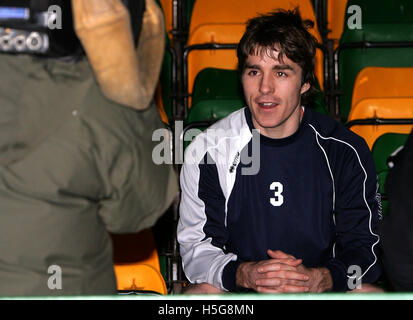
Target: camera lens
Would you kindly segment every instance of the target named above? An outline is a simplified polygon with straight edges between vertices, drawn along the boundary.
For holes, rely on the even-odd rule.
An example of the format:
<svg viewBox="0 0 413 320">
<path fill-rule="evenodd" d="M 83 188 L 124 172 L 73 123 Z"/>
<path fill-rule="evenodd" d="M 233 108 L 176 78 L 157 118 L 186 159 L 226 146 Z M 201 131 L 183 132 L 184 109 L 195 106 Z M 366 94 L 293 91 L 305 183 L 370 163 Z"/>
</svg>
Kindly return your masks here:
<svg viewBox="0 0 413 320">
<path fill-rule="evenodd" d="M 11 36 L 7 34 L 0 37 L 0 49 L 4 50 L 5 51 L 9 51 L 12 47 L 12 45 Z"/>
<path fill-rule="evenodd" d="M 42 49 L 42 43 L 43 45 L 42 39 L 39 33 L 37 32 L 32 32 L 29 36 L 26 41 L 27 48 L 33 51 L 40 51 L 41 47 Z"/>
<path fill-rule="evenodd" d="M 25 50 L 26 48 L 26 37 L 22 34 L 20 34 L 15 37 L 14 36 L 13 43 L 14 47 L 16 51 L 20 52 Z"/>
</svg>

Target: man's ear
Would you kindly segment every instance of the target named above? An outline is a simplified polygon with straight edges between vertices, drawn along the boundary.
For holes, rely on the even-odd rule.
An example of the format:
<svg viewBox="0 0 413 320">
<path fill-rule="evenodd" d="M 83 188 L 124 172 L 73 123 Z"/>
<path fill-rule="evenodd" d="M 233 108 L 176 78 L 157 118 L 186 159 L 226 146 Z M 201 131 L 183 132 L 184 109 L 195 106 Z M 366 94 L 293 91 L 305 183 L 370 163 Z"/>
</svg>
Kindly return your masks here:
<svg viewBox="0 0 413 320">
<path fill-rule="evenodd" d="M 300 93 L 303 94 L 309 90 L 311 86 L 309 82 L 304 83 L 301 87 L 301 89 Z"/>
</svg>

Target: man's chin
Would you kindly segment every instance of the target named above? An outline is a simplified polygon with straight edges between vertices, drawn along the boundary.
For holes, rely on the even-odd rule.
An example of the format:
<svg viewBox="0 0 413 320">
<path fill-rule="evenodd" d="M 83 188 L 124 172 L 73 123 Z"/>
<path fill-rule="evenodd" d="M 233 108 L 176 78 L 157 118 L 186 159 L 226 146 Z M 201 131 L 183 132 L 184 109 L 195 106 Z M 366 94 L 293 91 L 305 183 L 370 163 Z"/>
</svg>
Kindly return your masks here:
<svg viewBox="0 0 413 320">
<path fill-rule="evenodd" d="M 279 123 L 277 122 L 258 122 L 255 124 L 254 123 L 254 127 L 262 132 L 262 131 L 274 129 L 278 127 Z M 258 126 L 256 125 L 257 124 L 258 124 Z"/>
</svg>

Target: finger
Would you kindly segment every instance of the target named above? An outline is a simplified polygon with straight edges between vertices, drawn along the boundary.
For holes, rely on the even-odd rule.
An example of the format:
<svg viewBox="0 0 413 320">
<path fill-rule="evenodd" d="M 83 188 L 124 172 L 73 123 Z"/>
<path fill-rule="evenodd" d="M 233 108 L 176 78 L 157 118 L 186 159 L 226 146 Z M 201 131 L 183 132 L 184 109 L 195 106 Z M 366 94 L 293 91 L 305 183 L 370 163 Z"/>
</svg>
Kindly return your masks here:
<svg viewBox="0 0 413 320">
<path fill-rule="evenodd" d="M 309 285 L 307 281 L 295 280 L 284 280 L 284 284 L 287 285 L 300 286 L 305 287 L 309 287 Z"/>
<path fill-rule="evenodd" d="M 279 250 L 273 251 L 269 249 L 267 252 L 271 258 L 280 260 L 284 260 L 295 261 L 289 264 L 293 265 L 298 265 L 302 263 L 302 259 L 298 259 L 291 255 L 285 253 Z"/>
<path fill-rule="evenodd" d="M 282 280 L 278 278 L 267 278 L 265 279 L 259 279 L 255 281 L 256 286 L 263 287 L 271 287 L 275 288 L 281 286 L 282 282 Z"/>
<path fill-rule="evenodd" d="M 264 272 L 272 271 L 285 270 L 297 270 L 296 267 L 302 263 L 302 259 L 294 260 L 289 259 L 279 260 L 275 259 L 272 259 L 264 261 L 258 266 L 257 270 L 259 273 Z"/>
<path fill-rule="evenodd" d="M 260 273 L 265 273 L 273 271 L 289 270 L 290 271 L 297 271 L 297 269 L 295 266 L 291 266 L 280 262 L 281 263 L 274 263 L 264 264 L 257 269 L 257 272 Z"/>
<path fill-rule="evenodd" d="M 308 287 L 308 285 L 306 285 L 306 281 L 279 278 L 275 278 L 271 277 L 273 278 L 265 278 L 257 279 L 255 282 L 256 286 L 267 287 L 274 287 L 274 288 L 287 285 L 297 286 L 304 287 Z"/>
<path fill-rule="evenodd" d="M 262 261 L 262 265 L 274 264 L 280 263 L 289 265 L 294 267 L 302 263 L 302 259 L 297 259 L 287 258 L 285 259 L 270 259 Z"/>
<path fill-rule="evenodd" d="M 285 285 L 281 288 L 283 289 L 282 292 L 291 293 L 309 292 L 309 287 L 305 286 L 286 285 Z"/>
<path fill-rule="evenodd" d="M 293 271 L 283 270 L 279 270 L 281 271 L 273 271 L 265 273 L 264 272 L 265 278 L 265 279 L 272 278 L 276 278 L 292 280 L 307 281 L 309 280 L 309 276 L 305 274 L 299 272 Z"/>
<path fill-rule="evenodd" d="M 288 259 L 288 258 L 292 259 L 296 259 L 295 257 L 280 250 L 274 250 L 268 249 L 267 252 L 268 255 L 273 258 L 278 259 Z"/>
</svg>

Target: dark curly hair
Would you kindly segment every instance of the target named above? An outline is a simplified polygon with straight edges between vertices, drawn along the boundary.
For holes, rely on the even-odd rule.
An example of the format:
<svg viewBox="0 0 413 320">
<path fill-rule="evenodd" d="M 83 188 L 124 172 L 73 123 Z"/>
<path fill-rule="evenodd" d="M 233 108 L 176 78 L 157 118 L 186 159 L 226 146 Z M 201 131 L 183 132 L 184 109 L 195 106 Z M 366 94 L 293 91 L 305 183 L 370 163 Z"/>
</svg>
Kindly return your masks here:
<svg viewBox="0 0 413 320">
<path fill-rule="evenodd" d="M 279 51 L 278 58 L 282 63 L 284 54 L 290 59 L 301 67 L 302 71 L 302 84 L 306 83 L 310 83 L 310 89 L 301 96 L 302 103 L 306 105 L 310 102 L 317 90 L 315 86 L 316 82 L 316 78 L 314 72 L 317 39 L 309 33 L 308 29 L 314 27 L 314 22 L 310 20 L 302 20 L 299 9 L 295 8 L 294 10 L 286 10 L 280 9 L 265 15 L 260 15 L 248 21 L 246 30 L 237 47 L 238 67 L 239 76 L 242 76 L 248 56 L 260 54 L 274 50 Z"/>
</svg>

